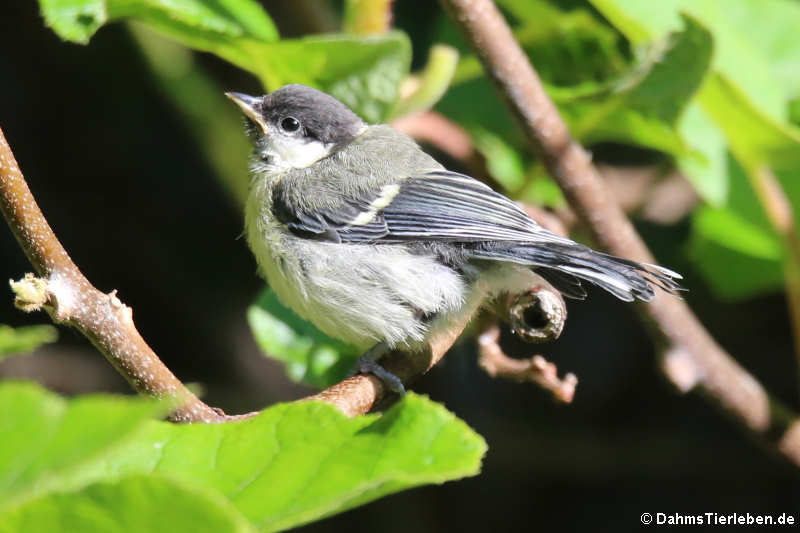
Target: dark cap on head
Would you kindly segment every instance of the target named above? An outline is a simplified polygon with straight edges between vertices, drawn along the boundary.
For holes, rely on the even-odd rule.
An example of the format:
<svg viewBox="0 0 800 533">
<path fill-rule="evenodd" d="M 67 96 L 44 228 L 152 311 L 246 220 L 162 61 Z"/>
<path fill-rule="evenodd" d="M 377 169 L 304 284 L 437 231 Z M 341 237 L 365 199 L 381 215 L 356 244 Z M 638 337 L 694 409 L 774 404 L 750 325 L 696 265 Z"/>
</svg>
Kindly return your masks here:
<svg viewBox="0 0 800 533">
<path fill-rule="evenodd" d="M 330 95 L 307 86 L 291 83 L 263 97 L 261 112 L 265 122 L 276 124 L 289 117 L 296 119 L 303 129 L 303 136 L 314 138 L 326 144 L 347 143 L 357 136 L 364 124 L 362 120 L 346 106 Z"/>
</svg>

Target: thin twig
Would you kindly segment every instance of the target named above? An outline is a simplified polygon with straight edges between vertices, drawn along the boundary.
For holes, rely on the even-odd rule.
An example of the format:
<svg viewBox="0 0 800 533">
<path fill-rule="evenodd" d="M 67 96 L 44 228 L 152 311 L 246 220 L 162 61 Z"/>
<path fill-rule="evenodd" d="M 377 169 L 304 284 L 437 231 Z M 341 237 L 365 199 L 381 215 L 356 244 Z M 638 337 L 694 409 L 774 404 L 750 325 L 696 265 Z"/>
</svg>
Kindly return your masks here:
<svg viewBox="0 0 800 533">
<path fill-rule="evenodd" d="M 1 129 L 0 130 L 0 208 L 8 224 L 39 277 L 29 275 L 15 285 L 18 306 L 29 311 L 44 307 L 55 322 L 73 326 L 86 336 L 137 391 L 154 397 L 173 398 L 179 406 L 170 416 L 171 420 L 182 422 L 218 422 L 238 418 L 227 416 L 203 403 L 180 382 L 161 361 L 140 335 L 133 324 L 132 311 L 117 298 L 116 291 L 106 294 L 97 289 L 85 278 L 56 237 L 43 215 L 31 193 Z"/>
<path fill-rule="evenodd" d="M 363 35 L 385 33 L 391 29 L 392 19 L 392 0 L 347 0 L 346 9 L 346 18 L 343 22 L 345 32 L 350 33 Z"/>
<path fill-rule="evenodd" d="M 500 329 L 497 324 L 491 324 L 478 336 L 479 358 L 479 365 L 492 377 L 501 377 L 520 382 L 531 382 L 552 393 L 555 399 L 564 403 L 572 403 L 578 381 L 576 376 L 569 372 L 563 379 L 559 378 L 556 366 L 539 354 L 526 359 L 517 359 L 507 356 L 499 345 Z"/>
<path fill-rule="evenodd" d="M 493 315 L 482 327 L 477 339 L 479 359 L 479 364 L 491 377 L 501 377 L 520 382 L 531 382 L 550 392 L 557 400 L 570 404 L 574 396 L 578 380 L 574 374 L 567 374 L 563 379 L 559 378 L 556 365 L 548 361 L 542 355 L 536 355 L 526 359 L 517 359 L 507 356 L 499 345 L 500 329 L 497 324 L 498 318 L 510 325 L 513 332 L 520 338 L 528 342 L 537 343 L 555 340 L 560 336 L 566 321 L 567 310 L 563 295 L 544 280 L 523 293 L 506 295 L 494 302 Z M 537 321 L 533 325 L 527 321 L 526 317 L 532 310 Z"/>
<path fill-rule="evenodd" d="M 792 205 L 777 178 L 769 167 L 765 165 L 748 172 L 751 183 L 770 223 L 781 239 L 787 252 L 784 262 L 784 275 L 787 301 L 791 322 L 795 348 L 795 358 L 800 364 L 800 239 L 798 235 Z"/>
<path fill-rule="evenodd" d="M 654 262 L 653 256 L 603 184 L 587 153 L 570 135 L 553 102 L 549 99 L 535 70 L 514 38 L 508 25 L 491 0 L 441 0 L 442 4 L 475 50 L 485 69 L 521 125 L 532 145 L 539 152 L 548 171 L 560 186 L 571 207 L 590 230 L 596 242 L 611 253 L 639 261 Z M 670 373 L 669 354 L 683 353 L 681 380 L 686 383 L 686 373 L 690 373 L 694 383 L 752 431 L 765 437 L 771 428 L 781 435 L 795 418 L 776 414 L 775 404 L 761 385 L 720 347 L 699 322 L 683 300 L 660 293 L 651 303 L 642 305 L 641 309 L 656 343 L 664 349 L 666 375 L 678 385 L 678 378 Z M 785 441 L 778 443 L 778 449 L 796 465 L 800 465 L 800 450 L 788 450 L 796 441 L 787 432 Z"/>
</svg>

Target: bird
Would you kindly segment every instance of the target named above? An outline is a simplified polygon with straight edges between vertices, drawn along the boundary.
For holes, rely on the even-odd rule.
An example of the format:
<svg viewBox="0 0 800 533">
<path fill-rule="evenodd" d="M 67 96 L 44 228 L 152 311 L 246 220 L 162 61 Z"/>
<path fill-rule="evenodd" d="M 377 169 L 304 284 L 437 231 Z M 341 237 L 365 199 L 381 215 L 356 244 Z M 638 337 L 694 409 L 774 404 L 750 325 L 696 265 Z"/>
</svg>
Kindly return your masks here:
<svg viewBox="0 0 800 533">
<path fill-rule="evenodd" d="M 362 351 L 356 370 L 378 376 L 393 392 L 404 393 L 403 382 L 380 366 L 380 358 L 392 349 L 421 350 L 428 338 L 460 316 L 471 315 L 485 302 L 500 294 L 522 292 L 543 279 L 568 298 L 584 299 L 587 295 L 582 282 L 594 284 L 624 301 L 652 301 L 656 287 L 673 294 L 680 290 L 680 274 L 658 265 L 641 263 L 603 253 L 544 229 L 515 202 L 469 175 L 448 170 L 407 136 L 386 124 L 369 125 L 335 97 L 305 85 L 289 84 L 261 97 L 232 92 L 224 93 L 243 111 L 246 133 L 254 146 L 249 161 L 250 183 L 245 209 L 245 234 L 260 271 L 281 302 L 322 331 Z"/>
</svg>

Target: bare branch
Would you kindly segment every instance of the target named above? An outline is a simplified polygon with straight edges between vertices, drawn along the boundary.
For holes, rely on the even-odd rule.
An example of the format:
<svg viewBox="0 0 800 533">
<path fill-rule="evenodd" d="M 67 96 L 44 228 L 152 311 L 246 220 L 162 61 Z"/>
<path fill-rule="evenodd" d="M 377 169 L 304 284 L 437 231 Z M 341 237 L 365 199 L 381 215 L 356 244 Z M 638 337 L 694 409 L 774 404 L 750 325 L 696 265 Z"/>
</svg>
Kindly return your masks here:
<svg viewBox="0 0 800 533">
<path fill-rule="evenodd" d="M 492 309 L 496 317 L 509 324 L 516 335 L 527 342 L 537 343 L 557 339 L 563 330 L 567 314 L 566 304 L 560 292 L 543 280 L 538 284 L 522 294 L 508 295 L 498 299 Z M 480 366 L 492 377 L 498 376 L 520 382 L 532 382 L 551 392 L 556 399 L 565 403 L 571 403 L 577 384 L 577 377 L 568 373 L 563 380 L 559 378 L 556 366 L 539 354 L 526 359 L 517 359 L 507 356 L 499 345 L 500 331 L 495 319 L 488 322 L 477 339 Z M 529 323 L 529 317 L 536 319 L 534 324 Z"/>
<path fill-rule="evenodd" d="M 638 261 L 655 262 L 653 256 L 604 185 L 586 152 L 570 135 L 553 102 L 549 99 L 535 70 L 513 36 L 509 27 L 491 0 L 440 0 L 475 50 L 486 71 L 519 121 L 531 143 L 540 155 L 549 172 L 560 186 L 573 210 L 590 230 L 596 242 L 611 253 Z M 693 365 L 697 386 L 751 430 L 765 437 L 772 426 L 786 426 L 786 420 L 773 416 L 774 402 L 760 384 L 722 349 L 702 326 L 683 300 L 660 293 L 651 303 L 640 306 L 656 344 L 672 352 L 685 354 L 682 375 L 686 375 L 687 365 Z M 787 458 L 800 465 L 798 450 L 788 451 L 785 442 L 779 448 Z M 673 380 L 674 374 L 666 373 Z"/>
<path fill-rule="evenodd" d="M 479 357 L 479 364 L 490 376 L 494 377 L 498 376 L 520 382 L 531 382 L 551 392 L 556 400 L 571 404 L 578 381 L 574 374 L 568 373 L 563 380 L 558 377 L 556 366 L 540 355 L 535 355 L 527 359 L 517 359 L 507 356 L 499 345 L 500 329 L 496 324 L 492 324 L 478 337 Z"/>
<path fill-rule="evenodd" d="M 133 324 L 132 311 L 117 298 L 116 291 L 106 294 L 93 287 L 73 262 L 49 226 L 31 193 L 1 129 L 0 132 L 0 209 L 13 233 L 39 276 L 27 275 L 21 282 L 12 283 L 18 304 L 23 310 L 31 311 L 42 307 L 49 312 L 54 322 L 73 326 L 86 336 L 137 391 L 155 397 L 174 398 L 179 406 L 170 416 L 171 420 L 182 422 L 219 422 L 239 418 L 227 416 L 203 403 L 180 382 L 161 361 L 140 335 Z"/>
</svg>

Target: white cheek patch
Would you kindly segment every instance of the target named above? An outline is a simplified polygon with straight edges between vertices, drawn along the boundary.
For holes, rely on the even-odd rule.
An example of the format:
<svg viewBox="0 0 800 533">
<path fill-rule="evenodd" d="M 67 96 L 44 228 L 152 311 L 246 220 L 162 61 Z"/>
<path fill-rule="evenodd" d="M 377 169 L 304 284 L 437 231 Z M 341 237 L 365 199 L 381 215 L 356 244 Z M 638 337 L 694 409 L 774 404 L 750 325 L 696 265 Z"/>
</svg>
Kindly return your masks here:
<svg viewBox="0 0 800 533">
<path fill-rule="evenodd" d="M 333 146 L 316 140 L 310 140 L 287 136 L 281 132 L 270 131 L 267 137 L 268 141 L 268 146 L 264 148 L 262 154 L 268 158 L 271 166 L 278 170 L 300 169 L 306 168 L 330 154 Z"/>
</svg>

